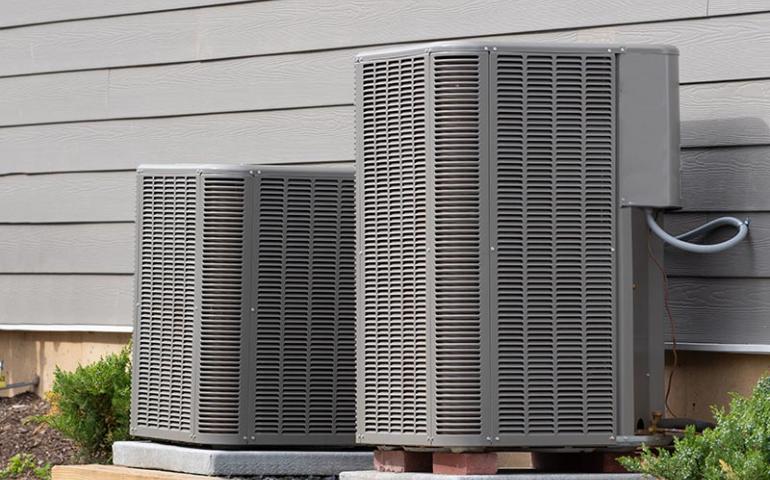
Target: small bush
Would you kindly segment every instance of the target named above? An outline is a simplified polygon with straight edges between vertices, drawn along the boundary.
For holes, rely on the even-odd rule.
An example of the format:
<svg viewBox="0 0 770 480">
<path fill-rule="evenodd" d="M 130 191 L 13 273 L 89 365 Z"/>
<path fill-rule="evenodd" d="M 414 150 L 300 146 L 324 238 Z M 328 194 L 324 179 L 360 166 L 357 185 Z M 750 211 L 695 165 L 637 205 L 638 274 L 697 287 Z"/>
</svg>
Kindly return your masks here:
<svg viewBox="0 0 770 480">
<path fill-rule="evenodd" d="M 109 355 L 94 363 L 86 366 L 80 366 L 73 372 L 66 372 L 56 368 L 53 388 L 48 397 L 52 407 L 49 413 L 33 419 L 47 424 L 75 442 L 80 449 L 81 460 L 88 462 L 109 462 L 111 458 L 111 447 L 114 442 L 129 439 L 129 427 L 131 375 L 130 368 L 130 347 L 125 347 L 120 353 Z"/>
<path fill-rule="evenodd" d="M 52 465 L 49 463 L 39 466 L 36 458 L 30 454 L 17 454 L 10 458 L 6 467 L 0 470 L 0 479 L 12 479 L 26 475 L 29 471 L 37 478 L 41 480 L 50 480 Z"/>
<path fill-rule="evenodd" d="M 733 394 L 728 413 L 722 408 L 712 408 L 717 426 L 698 435 L 693 428 L 688 428 L 681 439 L 676 439 L 672 450 L 658 449 L 654 452 L 645 446 L 639 458 L 624 457 L 618 460 L 628 470 L 649 474 L 664 480 L 770 480 L 770 376 L 760 380 L 748 398 Z"/>
</svg>

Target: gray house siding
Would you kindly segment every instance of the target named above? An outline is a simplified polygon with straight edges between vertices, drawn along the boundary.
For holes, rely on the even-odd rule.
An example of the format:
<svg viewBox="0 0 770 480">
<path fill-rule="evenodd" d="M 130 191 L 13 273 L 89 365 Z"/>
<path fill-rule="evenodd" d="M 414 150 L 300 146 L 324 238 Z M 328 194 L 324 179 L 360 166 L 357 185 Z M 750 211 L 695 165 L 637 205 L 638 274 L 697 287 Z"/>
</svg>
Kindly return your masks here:
<svg viewBox="0 0 770 480">
<path fill-rule="evenodd" d="M 260 162 L 264 163 L 349 162 L 353 157 L 353 55 L 363 49 L 386 44 L 477 37 L 506 41 L 560 41 L 674 44 L 680 48 L 684 211 L 667 216 L 667 227 L 676 231 L 722 213 L 753 217 L 751 241 L 716 257 L 696 257 L 671 252 L 666 256 L 678 340 L 693 348 L 770 350 L 770 279 L 770 81 L 770 2 L 755 0 L 389 0 L 155 1 L 11 0 L 0 6 L 0 328 L 127 329 L 131 324 L 134 197 L 134 168 L 141 163 L 210 162 Z"/>
</svg>

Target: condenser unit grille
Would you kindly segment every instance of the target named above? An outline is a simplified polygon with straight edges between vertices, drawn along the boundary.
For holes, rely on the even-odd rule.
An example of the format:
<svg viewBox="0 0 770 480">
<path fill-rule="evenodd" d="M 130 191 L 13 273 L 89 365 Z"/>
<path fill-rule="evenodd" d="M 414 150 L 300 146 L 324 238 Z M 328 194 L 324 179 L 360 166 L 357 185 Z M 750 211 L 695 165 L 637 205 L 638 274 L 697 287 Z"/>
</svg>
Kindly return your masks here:
<svg viewBox="0 0 770 480">
<path fill-rule="evenodd" d="M 196 212 L 196 176 L 165 177 L 161 176 L 148 176 L 140 179 L 139 190 L 141 209 L 138 251 L 139 275 L 137 286 L 138 307 L 137 312 L 138 329 L 135 339 L 137 381 L 138 389 L 150 394 L 139 398 L 135 418 L 136 425 L 147 428 L 188 431 L 191 427 L 192 401 L 194 305 L 195 298 Z"/>
<path fill-rule="evenodd" d="M 342 208 L 353 203 L 353 184 L 337 179 L 310 179 L 262 178 L 259 182 L 256 210 L 258 229 L 255 293 L 256 297 L 256 401 L 255 405 L 257 433 L 304 434 L 353 433 L 354 413 L 354 324 L 348 320 L 354 317 L 354 212 Z"/>
<path fill-rule="evenodd" d="M 131 431 L 136 436 L 207 445 L 354 445 L 355 423 L 355 236 L 353 167 L 147 166 L 139 170 L 139 205 L 138 300 Z"/>
<path fill-rule="evenodd" d="M 218 434 L 238 434 L 241 416 L 240 403 L 242 388 L 242 318 L 244 314 L 244 260 L 246 187 L 244 178 L 229 178 L 217 176 L 203 176 L 203 187 L 200 318 L 200 343 L 198 393 L 198 429 L 201 433 Z"/>
<path fill-rule="evenodd" d="M 493 64 L 494 97 L 493 110 L 493 232 L 497 249 L 493 262 L 493 317 L 496 321 L 498 405 L 499 430 L 501 434 L 611 434 L 615 429 L 614 352 L 615 323 L 614 238 L 615 225 L 614 118 L 615 105 L 614 56 L 608 55 L 499 54 Z"/>
<path fill-rule="evenodd" d="M 434 224 L 433 236 L 435 247 L 433 262 L 435 293 L 435 362 L 436 434 L 480 434 L 482 427 L 481 299 L 480 226 L 481 210 L 480 197 L 482 129 L 481 125 L 482 93 L 482 58 L 478 55 L 435 55 L 431 57 L 433 76 L 433 102 Z"/>
<path fill-rule="evenodd" d="M 367 63 L 363 68 L 359 92 L 362 111 L 359 173 L 364 192 L 361 205 L 362 255 L 359 266 L 359 282 L 366 319 L 360 331 L 363 375 L 361 379 L 365 416 L 362 427 L 368 431 L 398 434 L 427 434 L 428 404 L 427 282 L 426 177 L 426 56 Z"/>
<path fill-rule="evenodd" d="M 672 106 L 676 94 L 650 99 L 651 105 L 636 105 L 656 90 L 641 79 L 648 70 L 670 92 L 676 92 L 674 51 L 666 48 L 575 45 L 489 45 L 470 42 L 452 42 L 363 53 L 356 58 L 356 138 L 358 229 L 358 439 L 364 444 L 443 448 L 486 447 L 592 447 L 615 444 L 617 437 L 632 434 L 639 419 L 650 415 L 634 395 L 642 374 L 637 354 L 647 340 L 632 341 L 634 333 L 641 330 L 651 297 L 635 298 L 631 292 L 639 262 L 637 224 L 617 220 L 623 204 L 619 183 L 653 171 L 647 167 L 634 171 L 640 159 L 618 151 L 645 128 L 647 117 L 669 122 L 677 117 Z M 674 142 L 661 128 L 646 137 Z M 624 114 L 619 120 L 620 106 L 642 118 Z M 631 347 L 617 349 L 619 339 Z"/>
</svg>

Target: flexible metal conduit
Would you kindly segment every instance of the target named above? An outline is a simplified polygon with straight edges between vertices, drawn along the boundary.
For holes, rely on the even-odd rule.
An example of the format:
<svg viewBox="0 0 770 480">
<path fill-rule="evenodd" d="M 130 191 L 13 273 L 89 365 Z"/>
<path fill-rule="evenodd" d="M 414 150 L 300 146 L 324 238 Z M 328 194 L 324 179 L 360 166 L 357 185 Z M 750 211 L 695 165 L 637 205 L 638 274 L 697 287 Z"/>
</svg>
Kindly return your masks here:
<svg viewBox="0 0 770 480">
<path fill-rule="evenodd" d="M 717 253 L 728 249 L 734 246 L 746 237 L 748 233 L 750 223 L 749 219 L 742 221 L 734 217 L 721 217 L 680 235 L 674 236 L 664 231 L 656 222 L 652 209 L 647 208 L 645 211 L 648 226 L 655 234 L 665 242 L 676 248 L 693 253 Z M 719 243 L 706 245 L 693 243 L 686 241 L 691 239 L 708 233 L 722 226 L 731 226 L 737 229 L 736 234 L 729 239 Z"/>
</svg>

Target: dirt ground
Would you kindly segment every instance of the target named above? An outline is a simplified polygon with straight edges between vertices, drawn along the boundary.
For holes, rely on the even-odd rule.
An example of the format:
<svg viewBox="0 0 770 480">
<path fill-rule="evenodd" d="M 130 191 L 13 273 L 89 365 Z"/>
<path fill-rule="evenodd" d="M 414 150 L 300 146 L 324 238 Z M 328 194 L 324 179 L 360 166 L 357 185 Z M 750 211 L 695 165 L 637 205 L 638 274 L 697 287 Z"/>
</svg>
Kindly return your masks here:
<svg viewBox="0 0 770 480">
<path fill-rule="evenodd" d="M 28 453 L 34 455 L 42 464 L 49 462 L 55 465 L 69 463 L 76 450 L 72 443 L 57 432 L 44 425 L 23 422 L 27 417 L 46 413 L 49 404 L 32 393 L 24 393 L 11 398 L 0 398 L 0 469 L 4 468 L 9 458 L 18 453 Z"/>
</svg>

